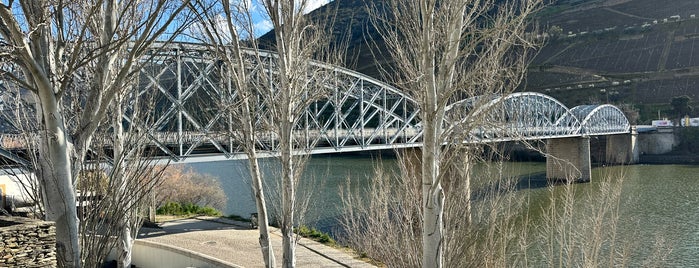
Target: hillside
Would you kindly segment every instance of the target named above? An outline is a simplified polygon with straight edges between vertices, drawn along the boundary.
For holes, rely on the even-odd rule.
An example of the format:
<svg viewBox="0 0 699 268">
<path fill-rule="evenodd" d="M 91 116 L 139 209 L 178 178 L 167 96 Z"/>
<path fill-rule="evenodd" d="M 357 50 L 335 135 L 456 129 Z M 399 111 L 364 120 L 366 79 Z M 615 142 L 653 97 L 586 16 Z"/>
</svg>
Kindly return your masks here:
<svg viewBox="0 0 699 268">
<path fill-rule="evenodd" d="M 391 61 L 380 55 L 386 55 L 385 50 L 385 46 L 371 21 L 371 18 L 367 9 L 367 5 L 377 5 L 381 4 L 382 0 L 335 0 L 309 13 L 309 15 L 312 20 L 327 19 L 335 20 L 331 31 L 333 34 L 331 42 L 335 44 L 341 44 L 346 47 L 346 56 L 341 64 L 348 68 L 373 77 L 381 79 L 381 75 L 378 69 L 374 55 L 378 55 L 379 61 L 383 64 Z M 269 49 L 274 41 L 273 30 L 258 38 L 264 49 Z"/>
<path fill-rule="evenodd" d="M 688 95 L 694 99 L 699 98 L 699 18 L 699 4 L 694 0 L 672 0 L 660 5 L 657 0 L 618 0 L 574 1 L 562 1 L 542 11 L 536 22 L 548 29 L 560 29 L 559 34 L 550 38 L 546 46 L 542 48 L 530 67 L 527 82 L 522 88 L 526 90 L 543 92 L 560 98 L 569 105 L 576 105 L 598 98 L 602 101 L 648 104 L 667 103 L 673 96 Z"/>
<path fill-rule="evenodd" d="M 666 109 L 666 105 L 673 96 L 687 95 L 699 101 L 699 3 L 695 0 L 559 0 L 544 9 L 531 20 L 548 36 L 546 44 L 533 59 L 526 81 L 518 90 L 543 92 L 560 99 L 568 106 L 597 102 L 630 103 L 640 108 L 642 114 L 655 114 L 658 109 Z M 383 58 L 377 61 L 371 55 L 386 49 L 373 28 L 366 7 L 366 2 L 381 3 L 381 0 L 337 0 L 309 14 L 314 18 L 337 11 L 338 15 L 333 30 L 335 41 L 350 40 L 345 66 L 374 77 L 381 78 L 378 66 L 387 66 L 390 60 Z M 271 39 L 269 33 L 261 38 Z"/>
</svg>

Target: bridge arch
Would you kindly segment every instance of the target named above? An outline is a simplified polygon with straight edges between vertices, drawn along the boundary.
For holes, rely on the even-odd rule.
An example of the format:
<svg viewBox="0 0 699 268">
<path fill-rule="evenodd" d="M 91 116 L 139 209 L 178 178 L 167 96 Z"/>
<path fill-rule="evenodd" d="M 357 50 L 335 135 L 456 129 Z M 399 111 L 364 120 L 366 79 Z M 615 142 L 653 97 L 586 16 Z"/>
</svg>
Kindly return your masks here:
<svg viewBox="0 0 699 268">
<path fill-rule="evenodd" d="M 457 122 L 461 124 L 466 123 L 469 117 L 481 117 L 481 125 L 472 131 L 471 138 L 478 140 L 488 140 L 499 141 L 521 139 L 529 139 L 572 136 L 577 134 L 581 122 L 566 106 L 559 101 L 547 95 L 533 92 L 518 92 L 502 96 L 480 96 L 469 98 L 453 103 L 447 107 L 447 111 L 452 114 L 451 118 L 460 117 Z M 455 125 L 453 122 L 446 125 Z"/>
<path fill-rule="evenodd" d="M 581 119 L 580 134 L 585 135 L 600 135 L 613 134 L 628 133 L 630 129 L 630 123 L 622 111 L 614 105 L 605 104 L 603 105 L 582 105 L 574 107 L 571 112 Z"/>
</svg>

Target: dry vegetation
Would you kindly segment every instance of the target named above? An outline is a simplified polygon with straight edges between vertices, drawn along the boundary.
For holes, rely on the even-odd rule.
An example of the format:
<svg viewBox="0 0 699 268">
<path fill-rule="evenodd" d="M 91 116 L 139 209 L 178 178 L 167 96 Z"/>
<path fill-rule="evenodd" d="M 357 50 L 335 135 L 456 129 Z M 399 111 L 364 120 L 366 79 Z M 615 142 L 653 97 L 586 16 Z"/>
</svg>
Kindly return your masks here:
<svg viewBox="0 0 699 268">
<path fill-rule="evenodd" d="M 516 178 L 509 177 L 502 162 L 479 161 L 476 168 L 472 168 L 474 196 L 470 200 L 466 198 L 463 182 L 464 173 L 452 172 L 449 185 L 445 213 L 445 267 L 630 267 L 635 266 L 662 267 L 671 249 L 661 238 L 656 245 L 641 245 L 634 243 L 633 237 L 621 236 L 617 231 L 624 173 L 605 174 L 595 186 L 595 191 L 585 194 L 575 190 L 581 185 L 573 184 L 549 185 L 546 201 L 538 208 L 522 192 L 515 189 Z M 382 166 L 377 166 L 375 176 L 363 192 L 343 193 L 344 217 L 341 221 L 343 232 L 341 240 L 362 255 L 377 260 L 389 267 L 421 267 L 421 201 L 419 183 L 410 164 L 401 164 L 399 174 L 387 174 Z M 652 253 L 638 257 L 640 251 Z M 651 246 L 651 250 L 640 248 Z"/>
<path fill-rule="evenodd" d="M 209 175 L 196 173 L 190 168 L 186 168 L 181 165 L 174 165 L 166 168 L 164 172 L 162 181 L 155 189 L 155 203 L 156 207 L 160 207 L 170 202 L 174 202 L 182 204 L 191 204 L 203 207 L 209 206 L 221 210 L 225 208 L 227 199 L 218 181 Z"/>
</svg>

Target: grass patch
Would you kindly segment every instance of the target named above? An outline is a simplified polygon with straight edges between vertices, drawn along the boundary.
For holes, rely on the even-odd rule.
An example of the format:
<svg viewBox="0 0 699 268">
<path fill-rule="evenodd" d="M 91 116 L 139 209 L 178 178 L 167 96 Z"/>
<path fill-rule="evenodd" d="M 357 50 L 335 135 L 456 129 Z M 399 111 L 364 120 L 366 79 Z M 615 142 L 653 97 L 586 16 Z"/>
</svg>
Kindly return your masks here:
<svg viewBox="0 0 699 268">
<path fill-rule="evenodd" d="M 302 225 L 294 229 L 294 233 L 295 233 L 305 238 L 311 239 L 325 245 L 332 246 L 336 246 L 336 241 L 327 233 L 325 233 L 314 228 Z"/>
<path fill-rule="evenodd" d="M 221 212 L 214 208 L 206 206 L 202 207 L 195 204 L 182 204 L 175 202 L 169 202 L 164 205 L 158 208 L 156 212 L 157 214 L 162 215 L 188 216 L 194 215 L 203 216 L 222 216 Z"/>
</svg>

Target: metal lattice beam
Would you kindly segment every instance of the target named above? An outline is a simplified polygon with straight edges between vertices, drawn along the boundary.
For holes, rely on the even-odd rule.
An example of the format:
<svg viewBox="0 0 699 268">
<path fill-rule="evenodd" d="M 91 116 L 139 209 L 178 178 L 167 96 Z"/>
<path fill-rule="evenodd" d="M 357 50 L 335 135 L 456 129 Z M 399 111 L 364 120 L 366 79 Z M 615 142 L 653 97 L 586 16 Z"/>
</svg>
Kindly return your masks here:
<svg viewBox="0 0 699 268">
<path fill-rule="evenodd" d="M 214 159 L 239 159 L 245 157 L 235 136 L 236 126 L 228 113 L 217 105 L 224 98 L 235 99 L 241 97 L 224 76 L 225 64 L 209 51 L 205 45 L 175 43 L 157 48 L 141 62 L 145 64 L 137 78 L 138 92 L 133 98 L 155 97 L 155 107 L 149 110 L 150 123 L 141 125 L 127 114 L 123 117 L 138 130 L 146 132 L 159 156 L 177 161 L 189 161 L 195 156 L 201 160 Z M 413 147 L 421 147 L 422 131 L 419 117 L 420 111 L 414 99 L 393 86 L 353 71 L 319 62 L 312 62 L 311 67 L 323 72 L 326 76 L 309 78 L 324 88 L 328 94 L 307 107 L 297 123 L 296 140 L 300 154 L 327 153 Z M 461 140 L 451 141 L 475 143 L 520 140 L 546 139 L 587 135 L 602 135 L 628 133 L 630 128 L 628 120 L 619 109 L 611 105 L 581 106 L 570 109 L 552 97 L 538 93 L 525 92 L 499 96 L 476 96 L 455 102 L 446 108 L 447 114 L 443 126 L 446 132 Z M 254 83 L 264 83 L 274 89 L 277 54 L 249 50 L 243 61 Z M 277 137 L 269 130 L 259 129 L 257 145 L 261 155 L 274 155 L 278 148 Z M 255 125 L 270 124 L 268 114 L 270 98 L 259 98 L 257 110 L 261 112 Z M 258 56 L 264 60 L 254 65 Z"/>
<path fill-rule="evenodd" d="M 312 67 L 332 73 L 332 77 L 320 81 L 330 94 L 309 106 L 299 120 L 297 130 L 297 144 L 301 145 L 300 153 L 320 153 L 413 147 L 421 146 L 422 129 L 419 120 L 419 110 L 414 100 L 395 87 L 353 71 L 314 61 Z M 165 110 L 149 129 L 155 142 L 165 155 L 177 156 L 176 160 L 183 159 L 196 155 L 216 154 L 228 158 L 244 158 L 236 141 L 230 138 L 223 130 L 231 128 L 230 122 L 226 122 L 227 115 L 212 110 L 213 116 L 201 116 L 201 105 L 192 104 L 209 101 L 212 105 L 225 92 L 236 91 L 215 75 L 223 64 L 208 53 L 204 46 L 189 44 L 171 44 L 152 57 L 151 68 L 142 73 L 142 80 L 149 81 L 143 90 L 149 87 L 163 94 Z M 629 126 L 628 121 L 616 107 L 609 105 L 594 108 L 584 107 L 570 109 L 552 97 L 538 93 L 525 92 L 499 96 L 477 96 L 456 102 L 447 107 L 448 114 L 443 127 L 452 132 L 462 131 L 463 141 L 472 143 L 519 140 L 545 139 L 589 135 L 602 135 L 628 132 Z M 277 55 L 270 52 L 262 52 L 263 63 L 256 65 L 246 61 L 249 72 L 269 81 L 263 82 L 273 86 Z M 273 154 L 278 147 L 274 133 L 262 131 L 258 146 L 263 153 Z M 265 111 L 267 104 L 260 103 L 259 111 Z M 251 57 L 259 52 L 247 51 Z M 163 71 L 153 71 L 162 65 Z M 259 118 L 266 118 L 264 113 Z"/>
</svg>

